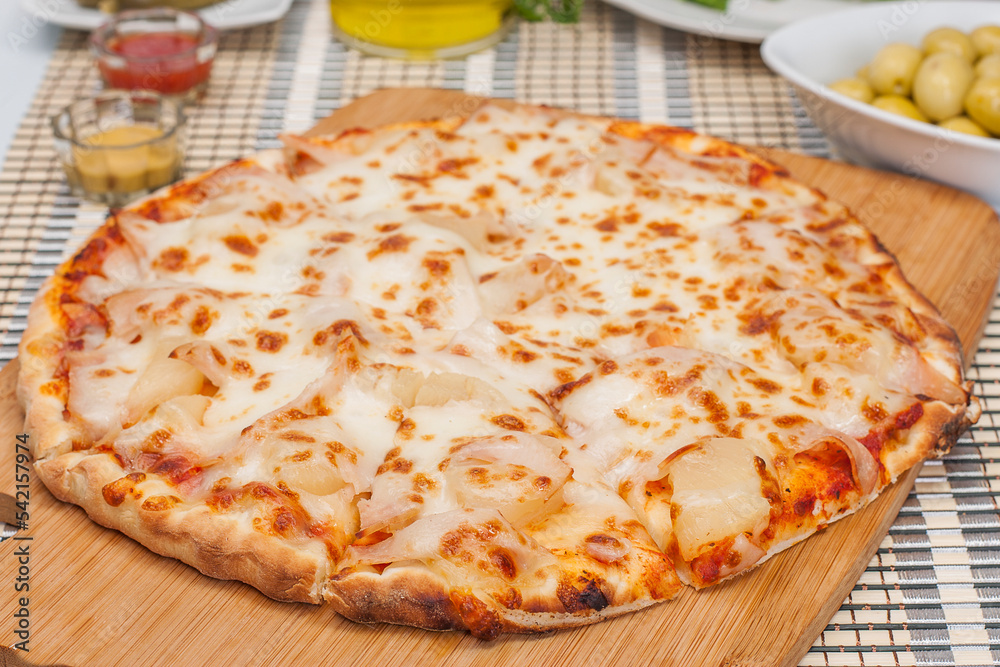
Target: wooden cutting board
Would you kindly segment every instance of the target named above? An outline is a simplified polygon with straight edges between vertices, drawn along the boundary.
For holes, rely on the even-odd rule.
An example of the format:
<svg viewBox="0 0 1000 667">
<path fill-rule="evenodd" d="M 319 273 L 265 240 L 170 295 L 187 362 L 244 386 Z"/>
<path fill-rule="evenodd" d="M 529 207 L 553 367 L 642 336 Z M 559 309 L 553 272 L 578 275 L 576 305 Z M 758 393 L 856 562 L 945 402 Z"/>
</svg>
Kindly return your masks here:
<svg viewBox="0 0 1000 667">
<path fill-rule="evenodd" d="M 768 667 L 796 665 L 858 580 L 907 496 L 917 472 L 913 469 L 871 506 L 777 556 L 748 575 L 700 593 L 685 591 L 675 601 L 593 626 L 542 636 L 506 636 L 488 644 L 456 632 L 438 633 L 391 626 L 368 627 L 343 620 L 325 608 L 274 602 L 246 585 L 209 579 L 188 566 L 156 555 L 121 535 L 91 523 L 81 509 L 55 501 L 33 475 L 30 487 L 29 527 L 0 545 L 0 644 L 16 643 L 14 616 L 22 596 L 28 598 L 31 662 L 76 665 L 377 665 L 485 666 L 492 665 L 600 667 L 650 665 L 705 667 Z M 773 150 L 766 152 L 804 181 L 849 204 L 899 258 L 911 280 L 937 304 L 959 332 L 970 360 L 994 295 L 1000 262 L 1000 226 L 992 209 L 967 194 L 912 179 Z M 418 89 L 380 91 L 345 108 L 318 124 L 319 132 L 470 112 L 477 101 L 460 93 Z M 14 361 L 0 375 L 0 491 L 13 492 L 15 443 L 23 421 L 13 395 Z M 19 565 L 15 549 L 29 548 L 28 593 L 14 592 Z"/>
</svg>

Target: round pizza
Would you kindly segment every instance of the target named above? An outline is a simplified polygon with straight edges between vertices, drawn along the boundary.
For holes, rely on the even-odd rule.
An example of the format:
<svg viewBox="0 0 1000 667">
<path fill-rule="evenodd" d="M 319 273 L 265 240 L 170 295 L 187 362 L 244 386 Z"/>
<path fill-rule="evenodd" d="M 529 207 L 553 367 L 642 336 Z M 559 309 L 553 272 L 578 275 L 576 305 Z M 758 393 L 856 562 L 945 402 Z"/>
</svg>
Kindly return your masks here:
<svg viewBox="0 0 1000 667">
<path fill-rule="evenodd" d="M 283 150 L 266 151 L 176 185 L 115 214 L 45 284 L 33 306 L 20 349 L 19 389 L 38 473 L 56 498 L 81 505 L 94 520 L 216 578 L 241 580 L 280 600 L 328 604 L 351 620 L 467 630 L 481 639 L 586 624 L 668 600 L 686 585 L 701 589 L 733 577 L 869 502 L 909 466 L 946 452 L 980 412 L 963 372 L 959 340 L 934 307 L 907 282 L 894 259 L 846 209 L 744 148 L 685 130 L 528 107 L 485 105 L 465 116 L 312 138 L 285 136 Z"/>
</svg>

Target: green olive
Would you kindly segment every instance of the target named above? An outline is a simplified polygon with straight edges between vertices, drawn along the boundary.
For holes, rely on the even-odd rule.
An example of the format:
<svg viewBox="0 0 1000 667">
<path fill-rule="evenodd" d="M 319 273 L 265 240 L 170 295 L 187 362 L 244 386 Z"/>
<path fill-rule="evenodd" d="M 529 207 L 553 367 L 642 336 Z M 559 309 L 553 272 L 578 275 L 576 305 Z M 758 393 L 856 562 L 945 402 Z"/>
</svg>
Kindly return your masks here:
<svg viewBox="0 0 1000 667">
<path fill-rule="evenodd" d="M 992 77 L 976 79 L 965 97 L 965 110 L 968 116 L 994 135 L 1000 135 L 1000 78 Z"/>
<path fill-rule="evenodd" d="M 971 33 L 971 39 L 976 51 L 980 58 L 984 57 L 991 54 L 996 54 L 1000 53 L 1000 26 L 994 25 L 985 25 L 976 28 Z"/>
<path fill-rule="evenodd" d="M 928 118 L 916 107 L 910 99 L 900 95 L 890 94 L 876 97 L 871 104 L 880 109 L 899 115 L 907 117 L 924 122 L 928 122 Z"/>
<path fill-rule="evenodd" d="M 957 116 L 937 123 L 942 128 L 967 134 L 984 137 L 990 137 L 989 133 L 974 121 L 965 116 Z"/>
<path fill-rule="evenodd" d="M 962 114 L 964 98 L 972 83 L 974 76 L 972 66 L 960 56 L 950 52 L 937 52 L 924 59 L 918 68 L 914 78 L 912 94 L 913 100 L 920 110 L 933 121 L 941 121 Z"/>
<path fill-rule="evenodd" d="M 874 92 L 868 82 L 857 78 L 843 79 L 835 82 L 829 86 L 833 90 L 839 93 L 865 103 L 870 103 L 875 97 Z"/>
<path fill-rule="evenodd" d="M 976 64 L 974 70 L 976 78 L 989 78 L 1000 77 L 1000 53 L 994 53 L 982 57 Z"/>
<path fill-rule="evenodd" d="M 933 30 L 924 37 L 922 44 L 923 48 L 927 55 L 942 52 L 952 53 L 961 57 L 971 64 L 975 61 L 977 53 L 970 37 L 957 29 L 949 27 L 944 27 Z"/>
<path fill-rule="evenodd" d="M 909 95 L 911 90 L 913 77 L 922 58 L 921 51 L 911 45 L 900 43 L 892 43 L 882 48 L 869 65 L 868 79 L 876 93 L 880 95 Z"/>
</svg>

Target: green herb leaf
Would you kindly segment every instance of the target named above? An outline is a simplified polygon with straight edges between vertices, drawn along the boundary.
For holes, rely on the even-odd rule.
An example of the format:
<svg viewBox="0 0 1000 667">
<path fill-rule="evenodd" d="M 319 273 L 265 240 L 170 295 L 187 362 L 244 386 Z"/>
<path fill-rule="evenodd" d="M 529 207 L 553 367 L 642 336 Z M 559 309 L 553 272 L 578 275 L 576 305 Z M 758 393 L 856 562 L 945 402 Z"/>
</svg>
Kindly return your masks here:
<svg viewBox="0 0 1000 667">
<path fill-rule="evenodd" d="M 535 22 L 544 20 L 546 16 L 546 4 L 545 0 L 515 0 L 515 9 L 524 19 Z"/>
<path fill-rule="evenodd" d="M 694 3 L 703 5 L 717 10 L 724 11 L 727 9 L 727 0 L 688 0 Z"/>
<path fill-rule="evenodd" d="M 580 15 L 584 0 L 551 0 L 548 9 L 549 16 L 555 21 L 561 23 L 574 23 L 579 21 Z"/>
<path fill-rule="evenodd" d="M 529 21 L 541 21 L 549 18 L 556 22 L 563 23 L 574 23 L 579 21 L 580 15 L 584 0 L 514 0 L 515 10 L 524 18 Z"/>
</svg>

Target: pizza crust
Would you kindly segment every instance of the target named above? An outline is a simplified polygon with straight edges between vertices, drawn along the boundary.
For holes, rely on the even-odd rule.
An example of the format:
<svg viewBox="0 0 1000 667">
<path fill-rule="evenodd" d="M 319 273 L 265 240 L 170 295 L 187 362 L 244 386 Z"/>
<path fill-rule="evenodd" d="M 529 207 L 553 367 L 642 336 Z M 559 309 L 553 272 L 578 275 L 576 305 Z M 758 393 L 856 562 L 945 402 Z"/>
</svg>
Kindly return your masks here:
<svg viewBox="0 0 1000 667">
<path fill-rule="evenodd" d="M 321 601 L 320 590 L 329 573 L 329 562 L 325 554 L 316 553 L 315 549 L 296 549 L 275 539 L 269 539 L 235 518 L 214 516 L 211 509 L 203 505 L 167 511 L 150 511 L 141 507 L 153 494 L 138 495 L 129 492 L 118 506 L 109 505 L 105 498 L 104 489 L 121 478 L 121 469 L 108 455 L 68 453 L 37 463 L 36 468 L 44 484 L 58 499 L 80 505 L 95 522 L 125 534 L 156 553 L 182 561 L 213 578 L 246 582 L 279 601 L 317 603 Z"/>
</svg>

